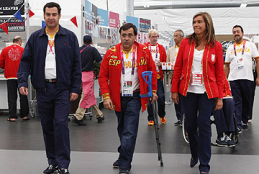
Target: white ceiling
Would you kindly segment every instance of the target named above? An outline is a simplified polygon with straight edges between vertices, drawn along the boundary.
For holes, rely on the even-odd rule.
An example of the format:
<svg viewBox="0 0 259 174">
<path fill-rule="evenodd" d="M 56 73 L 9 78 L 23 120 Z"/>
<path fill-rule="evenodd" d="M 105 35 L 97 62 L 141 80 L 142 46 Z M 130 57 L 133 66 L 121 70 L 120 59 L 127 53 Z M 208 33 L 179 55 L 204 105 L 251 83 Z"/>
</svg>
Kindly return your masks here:
<svg viewBox="0 0 259 174">
<path fill-rule="evenodd" d="M 152 21 L 152 24 L 158 24 L 158 30 L 161 34 L 159 35 L 166 38 L 172 38 L 173 32 L 178 29 L 182 29 L 186 34 L 190 34 L 193 32 L 192 27 L 192 18 L 194 14 L 201 11 L 205 11 L 209 13 L 212 17 L 216 34 L 231 34 L 232 27 L 237 24 L 239 24 L 243 26 L 245 33 L 255 34 L 259 33 L 259 20 L 258 16 L 259 6 L 259 1 L 253 0 L 225 1 L 227 0 L 198 0 L 200 1 L 180 0 L 172 1 L 166 0 L 134 0 L 134 16 L 153 20 Z M 125 20 L 126 12 L 126 0 L 88 0 L 99 8 L 107 9 L 107 1 L 108 3 L 108 10 L 113 11 L 120 14 L 121 21 Z M 246 4 L 245 8 L 240 7 L 241 4 Z"/>
</svg>

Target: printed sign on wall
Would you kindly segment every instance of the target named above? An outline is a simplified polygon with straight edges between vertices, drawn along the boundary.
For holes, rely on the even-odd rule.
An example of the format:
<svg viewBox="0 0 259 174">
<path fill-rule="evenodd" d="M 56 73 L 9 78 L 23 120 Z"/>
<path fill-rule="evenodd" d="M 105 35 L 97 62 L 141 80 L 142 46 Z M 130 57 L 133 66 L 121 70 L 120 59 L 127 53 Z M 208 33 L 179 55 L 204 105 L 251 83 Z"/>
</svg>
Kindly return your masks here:
<svg viewBox="0 0 259 174">
<path fill-rule="evenodd" d="M 119 14 L 117 13 L 111 12 L 110 10 L 109 15 L 109 27 L 114 28 L 120 27 L 119 26 Z"/>
<path fill-rule="evenodd" d="M 20 21 L 19 19 L 15 18 L 14 17 L 9 19 L 10 18 L 3 17 L 1 18 L 0 19 L 0 24 L 6 22 L 7 22 L 8 32 L 21 32 L 25 31 L 25 26 L 24 22 Z M 0 32 L 3 32 L 2 28 L 0 28 Z M 25 19 L 23 16 L 23 21 L 25 21 Z M 7 21 L 8 19 L 8 23 Z"/>
<path fill-rule="evenodd" d="M 135 25 L 136 26 L 138 31 L 139 31 L 139 19 L 135 17 L 130 16 L 126 16 L 126 21 L 127 23 L 131 23 Z"/>
<path fill-rule="evenodd" d="M 24 6 L 22 6 L 24 2 L 24 0 L 1 0 L 0 3 L 0 15 L 13 15 L 20 9 L 21 16 L 22 15 L 24 15 Z"/>
<path fill-rule="evenodd" d="M 98 8 L 98 16 L 99 24 L 100 26 L 104 26 L 108 27 L 108 23 L 109 25 L 108 20 L 109 20 L 108 16 L 108 12 L 109 11 Z"/>
<path fill-rule="evenodd" d="M 142 32 L 148 33 L 148 31 L 151 27 L 151 20 L 147 19 L 140 18 L 139 27 L 139 31 Z"/>
</svg>

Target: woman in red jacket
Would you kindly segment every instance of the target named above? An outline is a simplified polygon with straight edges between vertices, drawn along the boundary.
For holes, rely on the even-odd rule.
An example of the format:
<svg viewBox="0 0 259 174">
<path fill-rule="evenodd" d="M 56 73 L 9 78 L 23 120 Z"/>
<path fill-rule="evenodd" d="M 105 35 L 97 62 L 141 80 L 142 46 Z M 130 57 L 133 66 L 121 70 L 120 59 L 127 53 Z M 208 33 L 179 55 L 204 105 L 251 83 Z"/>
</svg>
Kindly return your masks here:
<svg viewBox="0 0 259 174">
<path fill-rule="evenodd" d="M 200 161 L 199 169 L 201 174 L 204 173 L 209 173 L 210 168 L 209 163 L 211 156 L 211 148 L 210 117 L 212 109 L 215 105 L 215 109 L 221 109 L 223 105 L 222 99 L 223 93 L 224 70 L 223 69 L 223 56 L 222 45 L 216 41 L 214 31 L 213 23 L 210 15 L 205 12 L 200 12 L 193 16 L 193 27 L 194 33 L 188 36 L 182 41 L 175 66 L 174 71 L 171 90 L 173 102 L 177 104 L 179 100 L 178 91 L 180 94 L 183 102 L 183 106 L 185 111 L 185 115 L 189 140 L 190 141 L 191 157 L 190 166 L 193 167 Z"/>
</svg>

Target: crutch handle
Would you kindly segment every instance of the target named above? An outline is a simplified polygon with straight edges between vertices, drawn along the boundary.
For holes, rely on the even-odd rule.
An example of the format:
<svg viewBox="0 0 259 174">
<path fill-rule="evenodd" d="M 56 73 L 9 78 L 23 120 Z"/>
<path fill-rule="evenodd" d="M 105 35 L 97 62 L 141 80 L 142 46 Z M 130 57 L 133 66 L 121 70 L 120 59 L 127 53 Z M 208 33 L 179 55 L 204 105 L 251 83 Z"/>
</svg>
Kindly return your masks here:
<svg viewBox="0 0 259 174">
<path fill-rule="evenodd" d="M 140 94 L 141 99 L 142 98 L 147 97 L 151 97 L 153 96 L 152 89 L 152 71 L 144 71 L 143 73 L 142 71 L 142 76 L 144 80 L 148 85 L 148 93 L 142 95 Z M 148 79 L 145 78 L 147 77 Z"/>
</svg>

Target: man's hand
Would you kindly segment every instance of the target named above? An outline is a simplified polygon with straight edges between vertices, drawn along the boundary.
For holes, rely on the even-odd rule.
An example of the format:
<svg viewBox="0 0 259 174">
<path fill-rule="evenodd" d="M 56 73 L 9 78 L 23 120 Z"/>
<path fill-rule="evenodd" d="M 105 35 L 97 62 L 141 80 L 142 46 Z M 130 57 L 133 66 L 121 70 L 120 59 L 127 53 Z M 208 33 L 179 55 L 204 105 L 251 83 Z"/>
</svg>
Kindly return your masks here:
<svg viewBox="0 0 259 174">
<path fill-rule="evenodd" d="M 219 110 L 223 107 L 223 103 L 222 99 L 218 98 L 217 97 L 215 104 L 215 110 Z"/>
<path fill-rule="evenodd" d="M 70 101 L 73 101 L 77 99 L 78 98 L 78 94 L 74 93 L 70 93 Z"/>
<path fill-rule="evenodd" d="M 113 110 L 113 104 L 110 98 L 106 98 L 108 99 L 104 99 L 103 103 L 105 108 L 109 110 Z"/>
<path fill-rule="evenodd" d="M 175 92 L 172 92 L 171 97 L 173 101 L 175 104 L 179 104 L 179 94 Z"/>
<path fill-rule="evenodd" d="M 26 87 L 21 87 L 20 86 L 19 91 L 22 95 L 28 95 L 28 88 Z"/>
<path fill-rule="evenodd" d="M 153 93 L 153 98 L 152 96 L 151 104 L 153 104 L 158 98 L 157 94 L 155 93 Z"/>
</svg>

